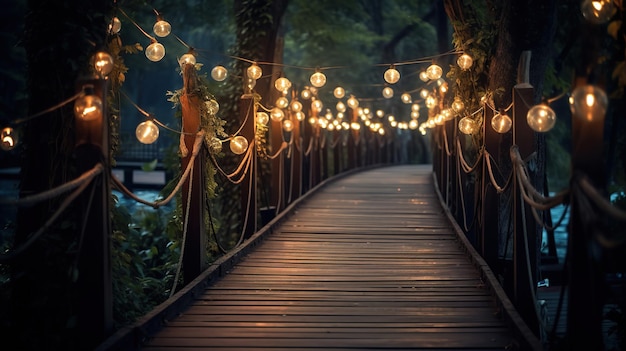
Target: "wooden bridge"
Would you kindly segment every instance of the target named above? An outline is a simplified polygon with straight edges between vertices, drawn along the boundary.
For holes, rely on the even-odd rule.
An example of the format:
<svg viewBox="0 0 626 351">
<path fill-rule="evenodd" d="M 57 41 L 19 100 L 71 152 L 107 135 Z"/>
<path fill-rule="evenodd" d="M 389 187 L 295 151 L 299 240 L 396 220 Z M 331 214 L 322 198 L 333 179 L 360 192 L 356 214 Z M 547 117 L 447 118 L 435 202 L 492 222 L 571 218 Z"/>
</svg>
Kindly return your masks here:
<svg viewBox="0 0 626 351">
<path fill-rule="evenodd" d="M 396 349 L 430 350 L 441 349 L 528 349 L 540 347 L 537 340 L 521 320 L 495 281 L 492 273 L 449 220 L 433 186 L 432 165 L 376 168 L 342 177 L 338 180 L 321 184 L 316 191 L 294 204 L 285 217 L 276 219 L 238 251 L 217 262 L 188 287 L 140 322 L 138 327 L 121 332 L 114 345 L 103 344 L 100 349 L 138 347 L 143 350 L 190 350 L 195 349 L 230 350 L 311 349 L 335 350 Z"/>
</svg>

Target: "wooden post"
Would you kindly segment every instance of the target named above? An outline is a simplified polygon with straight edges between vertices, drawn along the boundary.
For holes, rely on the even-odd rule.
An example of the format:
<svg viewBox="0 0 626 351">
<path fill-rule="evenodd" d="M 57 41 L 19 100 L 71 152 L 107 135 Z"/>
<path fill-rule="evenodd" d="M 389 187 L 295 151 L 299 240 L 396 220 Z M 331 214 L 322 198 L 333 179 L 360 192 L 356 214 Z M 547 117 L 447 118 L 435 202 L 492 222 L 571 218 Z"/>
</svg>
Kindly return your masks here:
<svg viewBox="0 0 626 351">
<path fill-rule="evenodd" d="M 496 190 L 491 184 L 486 163 L 486 159 L 484 159 L 482 165 L 482 171 L 480 188 L 480 192 L 483 196 L 482 203 L 482 226 L 479 231 L 475 235 L 480 236 L 475 241 L 477 248 L 490 267 L 496 269 L 499 255 L 499 243 L 505 244 L 506 240 L 501 240 L 502 236 L 499 227 L 500 219 L 498 215 L 500 210 L 499 205 L 499 196 Z M 484 150 L 498 158 L 502 136 L 491 127 L 491 121 L 494 116 L 494 111 L 489 108 L 485 108 L 483 113 L 484 119 L 483 129 L 484 143 Z M 508 257 L 504 257 L 503 259 L 505 266 L 509 260 Z M 507 279 L 505 279 L 505 285 L 512 283 Z"/>
<path fill-rule="evenodd" d="M 82 244 L 78 260 L 78 272 L 77 288 L 78 292 L 77 317 L 77 330 L 78 348 L 83 349 L 92 349 L 113 332 L 112 297 L 110 224 L 109 203 L 110 196 L 109 177 L 109 134 L 106 103 L 107 81 L 99 79 L 92 79 L 78 81 L 79 89 L 85 84 L 93 85 L 95 94 L 101 98 L 103 103 L 102 119 L 86 121 L 81 119 L 76 119 L 76 147 L 75 151 L 77 170 L 81 174 L 91 169 L 99 163 L 103 163 L 104 169 L 101 174 L 95 177 L 92 182 L 77 199 L 82 209 L 89 209 L 85 216 L 84 236 L 81 240 Z"/>
<path fill-rule="evenodd" d="M 302 171 L 302 164 L 303 154 L 305 145 L 303 145 L 303 139 L 301 136 L 301 121 L 298 121 L 292 113 L 292 120 L 294 127 L 291 133 L 291 137 L 295 146 L 292 151 L 291 162 L 291 179 L 290 196 L 289 201 L 290 203 L 301 195 Z"/>
<path fill-rule="evenodd" d="M 257 196 L 256 157 L 257 155 L 256 150 L 251 150 L 250 161 L 250 167 L 241 184 L 241 204 L 243 225 L 242 230 L 246 239 L 252 236 L 256 230 L 257 224 Z M 245 94 L 241 97 L 240 106 L 240 119 L 242 124 L 241 132 L 241 136 L 245 137 L 249 142 L 250 147 L 257 147 L 252 143 L 255 139 L 255 125 L 256 107 L 253 94 Z"/>
<path fill-rule="evenodd" d="M 205 172 L 203 162 L 202 150 L 196 158 L 190 175 L 192 179 L 188 178 L 182 185 L 182 200 L 183 218 L 187 218 L 187 229 L 184 249 L 183 264 L 183 279 L 186 284 L 190 282 L 208 267 L 206 251 L 207 240 L 203 217 L 205 204 L 204 181 Z M 195 94 L 197 81 L 197 73 L 193 65 L 188 64 L 183 67 L 183 78 L 184 92 L 180 98 L 182 114 L 182 132 L 187 133 L 183 137 L 185 148 L 189 151 L 181 159 L 182 170 L 186 169 L 191 159 L 197 133 L 200 129 L 200 111 L 201 97 Z M 191 179 L 191 189 L 189 183 Z"/>
</svg>

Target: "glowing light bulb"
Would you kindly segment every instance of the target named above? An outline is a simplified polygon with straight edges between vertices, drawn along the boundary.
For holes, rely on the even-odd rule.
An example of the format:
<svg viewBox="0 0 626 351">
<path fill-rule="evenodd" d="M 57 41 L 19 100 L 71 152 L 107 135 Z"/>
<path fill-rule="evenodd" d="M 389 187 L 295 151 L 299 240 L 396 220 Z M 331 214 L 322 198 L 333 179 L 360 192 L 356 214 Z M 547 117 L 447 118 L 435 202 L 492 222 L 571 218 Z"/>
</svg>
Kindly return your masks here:
<svg viewBox="0 0 626 351">
<path fill-rule="evenodd" d="M 498 113 L 492 118 L 491 123 L 491 125 L 493 129 L 497 132 L 501 134 L 506 133 L 510 130 L 512 125 L 512 121 L 510 117 L 507 115 L 502 113 Z"/>
<path fill-rule="evenodd" d="M 109 33 L 116 34 L 120 32 L 121 28 L 121 22 L 118 17 L 113 17 L 110 23 L 109 24 L 108 29 Z"/>
<path fill-rule="evenodd" d="M 418 112 L 420 111 L 420 107 L 419 104 L 415 103 L 411 105 L 411 110 L 414 112 Z"/>
<path fill-rule="evenodd" d="M 463 117 L 463 118 L 459 120 L 458 127 L 458 128 L 463 134 L 470 135 L 475 133 L 478 129 L 478 127 L 475 121 L 469 117 Z"/>
<path fill-rule="evenodd" d="M 412 111 L 410 115 L 411 119 L 418 119 L 420 115 L 419 112 L 420 111 Z"/>
<path fill-rule="evenodd" d="M 286 92 L 290 89 L 292 85 L 289 79 L 282 77 L 280 78 L 279 78 L 275 81 L 274 85 L 277 90 L 281 92 Z"/>
<path fill-rule="evenodd" d="M 312 94 L 310 90 L 309 89 L 305 89 L 301 91 L 301 96 L 303 100 L 309 100 L 311 98 Z"/>
<path fill-rule="evenodd" d="M 256 79 L 255 79 L 248 77 L 246 79 L 246 85 L 245 83 L 246 88 L 250 91 L 252 91 L 256 85 Z"/>
<path fill-rule="evenodd" d="M 581 11 L 585 19 L 590 22 L 596 24 L 602 24 L 608 22 L 614 14 L 616 9 L 614 4 L 612 0 L 584 0 L 581 4 Z"/>
<path fill-rule="evenodd" d="M 235 154 L 239 155 L 244 153 L 247 149 L 249 144 L 246 138 L 242 136 L 236 136 L 230 140 L 230 150 Z"/>
<path fill-rule="evenodd" d="M 159 130 L 155 123 L 150 120 L 146 120 L 138 125 L 136 128 L 136 137 L 141 143 L 146 144 L 152 144 L 158 139 L 159 135 Z"/>
<path fill-rule="evenodd" d="M 262 74 L 262 69 L 255 63 L 252 64 L 252 65 L 247 68 L 247 76 L 255 80 L 261 78 Z"/>
<path fill-rule="evenodd" d="M 412 101 L 411 95 L 408 93 L 403 93 L 401 96 L 401 101 L 406 104 L 410 104 Z"/>
<path fill-rule="evenodd" d="M 153 42 L 146 48 L 145 53 L 146 57 L 150 60 L 154 62 L 157 62 L 161 60 L 165 55 L 165 49 L 163 45 L 157 42 Z"/>
<path fill-rule="evenodd" d="M 83 120 L 88 121 L 100 119 L 102 118 L 102 113 L 103 107 L 102 100 L 97 96 L 87 92 L 86 94 L 80 97 L 75 101 L 74 106 L 74 112 L 76 117 Z"/>
<path fill-rule="evenodd" d="M 156 22 L 153 27 L 154 34 L 160 37 L 164 37 L 168 36 L 171 32 L 171 27 L 170 23 L 166 21 L 161 19 Z"/>
<path fill-rule="evenodd" d="M 387 99 L 389 99 L 393 97 L 394 93 L 393 89 L 389 87 L 385 87 L 382 91 L 382 96 Z"/>
<path fill-rule="evenodd" d="M 313 109 L 318 112 L 318 113 L 322 111 L 323 107 L 323 102 L 320 100 L 314 100 L 311 105 L 312 109 Z"/>
<path fill-rule="evenodd" d="M 426 70 L 427 77 L 431 80 L 436 80 L 442 77 L 443 71 L 441 67 L 435 64 L 431 64 Z"/>
<path fill-rule="evenodd" d="M 295 112 L 295 114 L 296 120 L 301 121 L 303 121 L 304 120 L 306 116 L 305 116 L 304 112 L 300 111 L 299 111 Z"/>
<path fill-rule="evenodd" d="M 377 110 L 376 112 L 376 116 L 380 118 L 384 117 L 385 113 L 383 110 Z"/>
<path fill-rule="evenodd" d="M 430 95 L 426 98 L 425 103 L 425 104 L 428 109 L 432 109 L 432 108 L 436 107 L 437 103 L 437 99 L 434 96 Z"/>
<path fill-rule="evenodd" d="M 310 117 L 308 121 L 310 123 L 308 124 L 315 125 L 318 123 L 318 119 L 314 117 Z"/>
<path fill-rule="evenodd" d="M 385 135 L 385 130 L 383 128 L 379 128 L 381 129 L 378 129 L 378 134 L 381 135 Z"/>
<path fill-rule="evenodd" d="M 601 89 L 592 85 L 584 85 L 586 86 L 577 87 L 572 93 L 570 100 L 570 108 L 574 117 L 589 122 L 591 122 L 598 118 L 603 118 L 606 112 L 608 105 L 608 98 L 605 92 Z"/>
<path fill-rule="evenodd" d="M 473 60 L 471 56 L 467 54 L 462 54 L 457 60 L 457 65 L 463 70 L 468 70 L 473 64 Z"/>
<path fill-rule="evenodd" d="M 280 121 L 284 118 L 284 114 L 283 110 L 277 107 L 273 107 L 270 112 L 270 116 L 273 121 Z"/>
<path fill-rule="evenodd" d="M 256 113 L 256 121 L 258 124 L 267 125 L 267 124 L 269 121 L 269 115 L 265 112 L 261 111 Z"/>
<path fill-rule="evenodd" d="M 95 54 L 93 58 L 93 63 L 95 71 L 98 72 L 101 77 L 107 76 L 113 69 L 114 65 L 114 61 L 112 56 L 106 52 L 100 51 Z"/>
<path fill-rule="evenodd" d="M 422 99 L 426 99 L 430 94 L 430 92 L 426 89 L 421 89 L 420 92 L 420 96 Z"/>
<path fill-rule="evenodd" d="M 193 54 L 189 53 L 185 53 L 187 54 L 182 55 L 178 61 L 181 68 L 185 66 L 186 64 L 195 65 L 196 63 L 196 58 Z"/>
<path fill-rule="evenodd" d="M 359 105 L 359 101 L 353 96 L 351 96 L 347 101 L 348 106 L 352 109 L 357 109 Z"/>
<path fill-rule="evenodd" d="M 286 97 L 282 96 L 284 97 L 279 97 L 276 101 L 275 106 L 276 104 L 276 107 L 283 109 L 288 107 L 289 105 L 289 101 Z"/>
<path fill-rule="evenodd" d="M 463 111 L 464 109 L 464 104 L 462 100 L 458 97 L 456 97 L 453 102 L 451 108 L 452 108 L 454 112 L 459 113 Z"/>
<path fill-rule="evenodd" d="M 345 89 L 339 86 L 334 89 L 333 94 L 335 98 L 340 99 L 344 97 L 345 95 Z"/>
<path fill-rule="evenodd" d="M 400 74 L 398 70 L 392 65 L 390 68 L 385 71 L 384 75 L 384 79 L 387 83 L 392 84 L 394 84 L 398 82 L 400 78 Z"/>
<path fill-rule="evenodd" d="M 532 107 L 527 113 L 527 122 L 531 129 L 537 132 L 546 132 L 552 129 L 556 122 L 556 115 L 553 109 L 546 104 L 542 103 Z"/>
<path fill-rule="evenodd" d="M 336 105 L 336 110 L 339 112 L 345 112 L 346 110 L 346 106 L 342 101 L 338 101 Z"/>
<path fill-rule="evenodd" d="M 428 75 L 426 71 L 421 71 L 419 74 L 420 81 L 421 79 L 423 82 L 427 82 L 429 79 Z"/>
<path fill-rule="evenodd" d="M 227 78 L 228 72 L 226 68 L 220 65 L 216 65 L 211 71 L 211 76 L 215 81 L 219 81 L 219 82 L 223 81 Z"/>
<path fill-rule="evenodd" d="M 323 73 L 319 72 L 315 72 L 315 73 L 311 75 L 310 80 L 311 84 L 315 87 L 319 88 L 325 85 L 326 81 L 326 77 Z"/>
<path fill-rule="evenodd" d="M 410 130 L 414 130 L 418 128 L 419 124 L 417 120 L 416 119 L 412 119 L 408 124 L 408 126 Z"/>
<path fill-rule="evenodd" d="M 356 122 L 352 122 L 350 125 L 350 127 L 351 129 L 356 131 L 361 129 L 361 127 L 360 123 Z"/>
<path fill-rule="evenodd" d="M 303 106 L 302 107 L 302 103 L 296 100 L 292 102 L 290 106 L 291 110 L 291 111 L 296 112 L 296 113 L 301 111 Z"/>
<path fill-rule="evenodd" d="M 282 122 L 282 127 L 285 132 L 291 132 L 294 128 L 294 124 L 291 120 L 287 119 Z"/>
<path fill-rule="evenodd" d="M 13 128 L 9 127 L 6 127 L 2 129 L 0 136 L 0 147 L 2 150 L 9 151 L 15 148 L 18 142 L 18 139 L 17 134 Z"/>
</svg>

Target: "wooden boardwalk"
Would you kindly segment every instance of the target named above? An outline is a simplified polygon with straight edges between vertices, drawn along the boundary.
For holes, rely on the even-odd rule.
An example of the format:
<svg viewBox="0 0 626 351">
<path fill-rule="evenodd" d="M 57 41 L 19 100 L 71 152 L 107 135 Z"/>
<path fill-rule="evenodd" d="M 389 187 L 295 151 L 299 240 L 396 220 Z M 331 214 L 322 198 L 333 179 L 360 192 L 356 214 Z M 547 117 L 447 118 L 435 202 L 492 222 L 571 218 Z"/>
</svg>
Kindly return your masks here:
<svg viewBox="0 0 626 351">
<path fill-rule="evenodd" d="M 515 344 L 513 334 L 501 317 L 493 295 L 487 287 L 478 268 L 473 264 L 442 210 L 433 186 L 430 166 L 397 166 L 370 170 L 344 177 L 324 187 L 302 204 L 239 263 L 196 298 L 188 309 L 147 340 L 142 350 L 275 350 L 279 349 L 362 350 L 395 349 L 413 350 L 458 349 L 504 349 Z"/>
</svg>

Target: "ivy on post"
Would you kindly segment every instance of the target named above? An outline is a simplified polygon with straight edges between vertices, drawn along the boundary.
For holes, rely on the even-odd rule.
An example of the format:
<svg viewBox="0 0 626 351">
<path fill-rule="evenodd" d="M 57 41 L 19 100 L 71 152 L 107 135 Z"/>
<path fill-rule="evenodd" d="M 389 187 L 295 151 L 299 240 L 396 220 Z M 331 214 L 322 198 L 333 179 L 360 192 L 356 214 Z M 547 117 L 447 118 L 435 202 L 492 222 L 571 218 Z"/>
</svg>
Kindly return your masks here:
<svg viewBox="0 0 626 351">
<path fill-rule="evenodd" d="M 101 100 L 103 106 L 99 114 L 95 105 L 86 107 L 82 112 L 78 112 L 75 121 L 75 131 L 76 139 L 75 154 L 77 171 L 81 174 L 92 169 L 102 162 L 104 171 L 93 179 L 91 183 L 77 199 L 81 207 L 88 210 L 84 214 L 84 228 L 82 232 L 81 245 L 77 265 L 72 273 L 76 278 L 78 302 L 76 324 L 77 328 L 76 338 L 80 349 L 91 349 L 113 332 L 113 323 L 111 263 L 109 199 L 110 194 L 109 181 L 109 133 L 108 122 L 104 118 L 106 114 L 106 101 L 107 81 L 103 79 L 85 79 L 77 81 L 78 89 L 83 89 L 85 96 L 93 95 Z"/>
<path fill-rule="evenodd" d="M 188 178 L 184 182 L 182 188 L 182 197 L 183 219 L 187 223 L 184 243 L 183 272 L 184 283 L 189 283 L 208 267 L 206 251 L 207 240 L 204 222 L 205 185 L 205 173 L 203 161 L 204 145 L 202 142 L 198 155 Z M 187 151 L 181 159 L 181 166 L 184 171 L 192 159 L 196 135 L 200 131 L 201 119 L 201 109 L 202 99 L 197 93 L 198 89 L 197 84 L 198 79 L 196 69 L 193 64 L 183 64 L 183 92 L 180 97 L 180 103 L 182 114 L 182 126 L 183 136 L 181 141 Z"/>
</svg>

